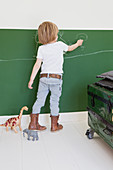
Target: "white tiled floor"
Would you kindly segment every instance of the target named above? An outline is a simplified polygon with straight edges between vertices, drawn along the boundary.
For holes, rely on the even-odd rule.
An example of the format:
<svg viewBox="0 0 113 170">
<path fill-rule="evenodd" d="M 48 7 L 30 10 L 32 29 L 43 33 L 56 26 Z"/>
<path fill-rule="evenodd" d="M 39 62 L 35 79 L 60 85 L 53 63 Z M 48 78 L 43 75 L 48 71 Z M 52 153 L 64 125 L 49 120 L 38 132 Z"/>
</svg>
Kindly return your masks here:
<svg viewBox="0 0 113 170">
<path fill-rule="evenodd" d="M 85 133 L 88 128 L 87 121 L 87 113 L 86 112 L 79 114 L 73 114 L 72 118 L 69 117 L 69 113 L 61 116 L 61 121 L 64 127 L 64 129 L 58 132 L 54 133 L 50 132 L 50 121 L 47 125 L 47 130 L 39 133 L 39 141 L 28 141 L 26 137 L 24 138 L 21 132 L 18 129 L 18 134 L 16 134 L 12 131 L 6 132 L 5 127 L 0 127 L 0 170 L 38 170 L 108 170 L 113 170 L 113 149 L 104 142 L 99 136 L 95 134 L 92 140 L 87 139 Z M 24 130 L 28 125 L 28 117 L 26 120 L 22 121 L 22 126 Z M 69 121 L 65 120 L 67 116 Z"/>
</svg>

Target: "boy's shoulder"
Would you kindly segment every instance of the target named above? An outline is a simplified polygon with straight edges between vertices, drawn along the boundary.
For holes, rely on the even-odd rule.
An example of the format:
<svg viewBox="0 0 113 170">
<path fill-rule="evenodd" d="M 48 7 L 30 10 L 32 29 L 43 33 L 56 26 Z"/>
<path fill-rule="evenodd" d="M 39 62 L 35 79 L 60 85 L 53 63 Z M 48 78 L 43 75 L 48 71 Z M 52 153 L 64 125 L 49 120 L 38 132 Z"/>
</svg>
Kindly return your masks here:
<svg viewBox="0 0 113 170">
<path fill-rule="evenodd" d="M 66 45 L 65 43 L 61 41 L 57 41 L 57 42 L 45 44 L 40 45 L 38 49 L 39 50 L 41 50 L 45 48 L 45 49 L 52 46 L 54 48 L 56 46 L 60 47 Z"/>
<path fill-rule="evenodd" d="M 58 44 L 65 44 L 61 41 L 57 41 Z"/>
<path fill-rule="evenodd" d="M 53 45 L 63 44 L 63 42 L 61 41 L 56 41 L 58 42 L 49 43 L 40 45 L 39 48 L 41 48 Z"/>
</svg>

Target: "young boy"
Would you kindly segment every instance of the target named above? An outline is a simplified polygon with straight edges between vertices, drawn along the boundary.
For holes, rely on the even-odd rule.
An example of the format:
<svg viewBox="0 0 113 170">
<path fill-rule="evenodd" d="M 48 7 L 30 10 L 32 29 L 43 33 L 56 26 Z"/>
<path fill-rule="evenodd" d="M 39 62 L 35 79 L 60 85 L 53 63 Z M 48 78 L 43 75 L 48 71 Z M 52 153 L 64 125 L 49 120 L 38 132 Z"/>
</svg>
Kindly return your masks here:
<svg viewBox="0 0 113 170">
<path fill-rule="evenodd" d="M 39 84 L 37 96 L 37 99 L 33 106 L 31 115 L 31 121 L 29 125 L 29 129 L 32 130 L 45 130 L 46 128 L 45 126 L 41 126 L 38 121 L 38 119 L 41 107 L 44 106 L 46 98 L 50 90 L 51 94 L 50 99 L 50 104 L 51 116 L 50 114 L 51 120 L 51 131 L 56 131 L 62 129 L 63 127 L 62 125 L 58 123 L 59 115 L 59 101 L 61 94 L 62 84 L 63 64 L 63 51 L 72 51 L 83 44 L 83 40 L 78 40 L 77 43 L 73 44 L 74 45 L 69 46 L 64 43 L 60 41 L 57 42 L 58 36 L 58 30 L 57 26 L 53 23 L 49 22 L 44 22 L 39 26 L 38 31 L 38 36 L 39 42 L 44 45 L 42 45 L 38 48 L 37 59 L 35 64 L 33 68 L 29 83 L 28 84 L 28 88 L 31 89 L 33 88 L 32 85 L 35 78 L 41 66 L 41 71 Z"/>
</svg>

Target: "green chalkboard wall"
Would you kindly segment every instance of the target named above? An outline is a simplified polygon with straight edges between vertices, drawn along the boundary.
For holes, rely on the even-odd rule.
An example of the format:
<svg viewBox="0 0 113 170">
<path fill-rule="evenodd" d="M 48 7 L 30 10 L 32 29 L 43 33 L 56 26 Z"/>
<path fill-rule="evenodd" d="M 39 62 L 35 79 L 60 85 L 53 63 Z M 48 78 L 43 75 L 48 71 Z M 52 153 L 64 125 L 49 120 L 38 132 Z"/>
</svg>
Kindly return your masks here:
<svg viewBox="0 0 113 170">
<path fill-rule="evenodd" d="M 82 111 L 86 110 L 87 104 L 87 85 L 96 81 L 96 75 L 108 71 L 113 70 L 113 30 L 59 30 L 59 40 L 64 42 L 70 45 L 74 43 L 79 39 L 83 39 L 84 41 L 83 45 L 74 51 L 72 52 L 68 52 L 64 54 L 64 68 L 63 85 L 63 89 L 61 98 L 60 103 L 60 112 L 69 112 Z M 38 45 L 35 38 L 36 30 L 8 30 L 1 29 L 0 32 L 0 115 L 13 115 L 18 114 L 22 106 L 26 105 L 29 107 L 29 111 L 23 114 L 27 114 L 31 112 L 32 106 L 35 100 L 38 86 L 39 78 L 39 73 L 35 80 L 33 90 L 28 89 L 27 86 L 32 69 L 36 59 L 35 58 L 37 51 Z M 48 96 L 45 107 L 42 108 L 41 113 L 50 113 L 49 106 L 49 96 Z"/>
</svg>

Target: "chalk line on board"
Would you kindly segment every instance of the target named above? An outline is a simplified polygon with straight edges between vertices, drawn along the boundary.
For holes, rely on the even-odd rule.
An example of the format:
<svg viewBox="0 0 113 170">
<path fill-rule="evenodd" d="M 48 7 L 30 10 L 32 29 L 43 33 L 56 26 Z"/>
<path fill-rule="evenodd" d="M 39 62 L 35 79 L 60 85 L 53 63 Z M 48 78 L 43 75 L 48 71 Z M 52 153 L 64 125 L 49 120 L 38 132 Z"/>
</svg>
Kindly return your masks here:
<svg viewBox="0 0 113 170">
<path fill-rule="evenodd" d="M 11 60 L 4 59 L 0 59 L 0 62 L 4 62 L 15 61 L 23 61 L 36 60 L 35 58 L 28 58 L 30 59 L 26 58 L 27 59 L 23 58 L 25 59 L 9 59 Z"/>
<path fill-rule="evenodd" d="M 72 59 L 78 57 L 85 56 L 94 55 L 102 53 L 110 53 L 111 52 L 112 54 L 113 50 L 102 50 L 100 51 L 93 52 L 91 53 L 81 54 L 73 56 L 67 57 L 64 59 Z"/>
<path fill-rule="evenodd" d="M 63 41 L 64 43 L 68 44 L 68 42 L 65 42 L 67 41 L 62 38 L 62 37 L 64 33 L 63 31 L 59 31 L 58 34 L 59 39 Z"/>
<path fill-rule="evenodd" d="M 102 53 L 113 53 L 113 52 L 112 48 L 111 50 L 105 50 L 97 51 L 89 53 L 84 54 L 80 54 L 73 56 L 68 57 L 64 57 L 64 59 L 71 59 L 83 56 L 87 56 L 94 55 Z M 8 60 L 4 59 L 0 59 L 0 62 L 4 62 L 13 61 L 25 61 L 36 60 L 36 58 L 24 58 L 22 59 L 12 59 Z"/>
</svg>

